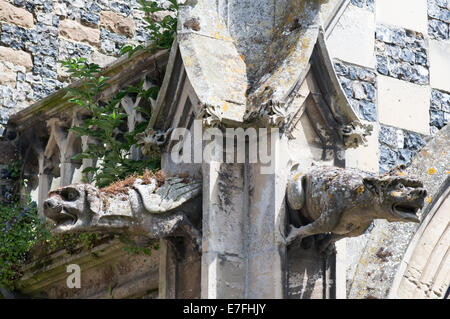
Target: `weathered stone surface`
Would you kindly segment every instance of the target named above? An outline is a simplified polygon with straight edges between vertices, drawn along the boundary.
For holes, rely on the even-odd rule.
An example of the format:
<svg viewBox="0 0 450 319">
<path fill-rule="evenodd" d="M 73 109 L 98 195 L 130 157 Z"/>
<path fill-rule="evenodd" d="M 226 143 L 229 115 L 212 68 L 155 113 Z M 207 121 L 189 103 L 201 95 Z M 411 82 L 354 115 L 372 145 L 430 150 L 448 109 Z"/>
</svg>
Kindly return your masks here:
<svg viewBox="0 0 450 319">
<path fill-rule="evenodd" d="M 164 238 L 172 235 L 180 229 L 190 235 L 194 244 L 198 249 L 201 241 L 199 233 L 188 219 L 187 214 L 195 218 L 198 212 L 192 211 L 183 212 L 182 205 L 197 197 L 201 192 L 201 182 L 195 181 L 186 181 L 182 178 L 168 178 L 160 186 L 155 178 L 148 178 L 147 182 L 141 179 L 136 179 L 133 184 L 121 192 L 115 190 L 113 185 L 113 192 L 101 191 L 88 184 L 74 184 L 51 191 L 48 198 L 44 203 L 44 215 L 56 222 L 55 232 L 67 233 L 72 232 L 125 232 L 131 236 L 144 236 L 150 238 Z"/>
<path fill-rule="evenodd" d="M 135 31 L 134 25 L 134 21 L 130 18 L 126 18 L 111 11 L 102 11 L 100 15 L 100 25 L 108 29 L 112 32 L 120 34 L 128 37 L 133 36 Z"/>
<path fill-rule="evenodd" d="M 415 234 L 401 263 L 389 295 L 390 298 L 439 299 L 445 298 L 450 282 L 448 275 L 450 272 L 450 261 L 449 257 L 446 253 L 450 244 L 450 238 L 447 227 L 450 222 L 450 202 L 447 189 L 435 203 L 430 212 Z"/>
<path fill-rule="evenodd" d="M 16 83 L 17 73 L 13 70 L 11 70 L 8 66 L 1 62 L 0 63 L 0 85 L 8 85 L 14 87 Z"/>
<path fill-rule="evenodd" d="M 88 45 L 65 40 L 63 39 L 59 39 L 59 52 L 58 59 L 60 60 L 64 60 L 68 58 L 69 57 L 83 57 L 88 58 L 92 51 L 92 47 Z"/>
<path fill-rule="evenodd" d="M 101 29 L 101 50 L 102 52 L 110 55 L 114 55 L 118 56 L 120 48 L 126 43 L 127 39 L 125 36 L 115 33 L 109 31 L 105 29 Z"/>
<path fill-rule="evenodd" d="M 359 114 L 362 119 L 372 122 L 376 121 L 377 117 L 375 102 L 376 90 L 376 73 L 369 69 L 348 64 L 348 65 L 343 62 L 335 62 L 334 66 L 344 91 L 350 103 L 357 114 Z"/>
<path fill-rule="evenodd" d="M 85 42 L 95 46 L 99 45 L 100 37 L 100 32 L 99 30 L 84 26 L 80 24 L 75 21 L 69 19 L 65 19 L 60 22 L 60 27 L 59 31 L 61 36 L 66 37 L 75 41 L 81 42 Z"/>
<path fill-rule="evenodd" d="M 430 126 L 434 129 L 431 133 L 433 135 L 440 129 L 447 125 L 449 121 L 450 117 L 450 94 L 448 93 L 433 89 L 431 94 L 430 117 Z"/>
<path fill-rule="evenodd" d="M 402 164 L 407 165 L 411 162 L 413 156 L 426 144 L 423 136 L 419 134 L 403 130 L 398 128 L 381 125 L 381 127 L 378 138 L 380 145 L 379 153 L 380 152 L 379 164 L 380 166 L 380 173 L 387 172 L 395 166 Z"/>
<path fill-rule="evenodd" d="M 34 26 L 34 22 L 33 15 L 25 9 L 19 8 L 12 5 L 5 1 L 0 1 L 0 20 L 3 21 L 21 26 L 27 28 L 31 28 Z"/>
<path fill-rule="evenodd" d="M 374 10 L 374 0 L 351 0 L 351 4 L 356 6 L 360 8 L 364 8 L 373 12 Z"/>
<path fill-rule="evenodd" d="M 94 50 L 91 55 L 91 60 L 92 62 L 97 64 L 101 67 L 105 67 L 110 64 L 114 62 L 117 59 L 114 57 L 112 57 L 101 53 L 96 50 Z"/>
<path fill-rule="evenodd" d="M 401 169 L 396 169 L 385 175 L 376 177 L 371 176 L 364 172 L 356 169 L 347 169 L 328 167 L 315 167 L 307 172 L 293 172 L 288 184 L 286 193 L 289 206 L 296 211 L 291 214 L 291 221 L 307 221 L 306 225 L 298 227 L 291 226 L 291 230 L 286 240 L 288 244 L 298 238 L 303 238 L 313 235 L 331 233 L 319 246 L 320 251 L 330 250 L 330 246 L 336 241 L 343 238 L 360 236 L 368 229 L 374 219 L 385 219 L 391 222 L 419 222 L 417 214 L 424 204 L 426 192 L 421 181 L 406 176 Z"/>
</svg>

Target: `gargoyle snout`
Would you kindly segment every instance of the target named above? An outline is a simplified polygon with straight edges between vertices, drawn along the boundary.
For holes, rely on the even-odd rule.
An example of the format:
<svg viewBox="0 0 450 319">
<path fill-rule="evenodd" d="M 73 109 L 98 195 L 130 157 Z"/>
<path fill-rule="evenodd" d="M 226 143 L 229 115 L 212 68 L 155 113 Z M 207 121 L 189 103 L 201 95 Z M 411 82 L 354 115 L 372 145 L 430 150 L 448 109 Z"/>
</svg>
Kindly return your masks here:
<svg viewBox="0 0 450 319">
<path fill-rule="evenodd" d="M 44 207 L 44 211 L 47 210 L 52 210 L 52 211 L 57 209 L 61 207 L 61 205 L 60 203 L 55 196 L 53 197 L 51 197 L 45 200 L 43 205 Z"/>
<path fill-rule="evenodd" d="M 427 194 L 427 193 L 426 189 L 422 188 L 416 188 L 418 189 L 414 189 L 411 193 L 414 195 L 417 195 L 421 197 L 425 197 Z"/>
</svg>

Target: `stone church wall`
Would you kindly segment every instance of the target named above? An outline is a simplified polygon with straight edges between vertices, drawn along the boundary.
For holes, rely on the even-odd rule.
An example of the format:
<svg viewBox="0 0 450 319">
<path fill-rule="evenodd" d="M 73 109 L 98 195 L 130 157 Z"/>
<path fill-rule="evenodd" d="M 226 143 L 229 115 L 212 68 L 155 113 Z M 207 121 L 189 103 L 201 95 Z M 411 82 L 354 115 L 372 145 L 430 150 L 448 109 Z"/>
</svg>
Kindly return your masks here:
<svg viewBox="0 0 450 319">
<path fill-rule="evenodd" d="M 94 0 L 0 0 L 0 136 L 3 131 L 5 125 L 12 114 L 47 96 L 58 89 L 67 85 L 68 81 L 67 75 L 57 62 L 68 57 L 84 57 L 93 62 L 103 66 L 112 62 L 119 56 L 119 49 L 126 43 L 138 44 L 147 42 L 149 38 L 148 33 L 144 27 L 143 14 L 135 0 L 116 1 Z"/>
</svg>

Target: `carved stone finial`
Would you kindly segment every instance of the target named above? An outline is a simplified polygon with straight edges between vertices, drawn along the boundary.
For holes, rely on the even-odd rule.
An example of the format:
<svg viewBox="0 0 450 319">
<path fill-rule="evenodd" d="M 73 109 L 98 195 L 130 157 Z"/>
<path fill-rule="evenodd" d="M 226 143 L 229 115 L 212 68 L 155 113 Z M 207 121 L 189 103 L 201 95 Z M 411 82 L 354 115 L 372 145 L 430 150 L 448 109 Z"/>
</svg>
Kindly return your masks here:
<svg viewBox="0 0 450 319">
<path fill-rule="evenodd" d="M 161 152 L 161 146 L 165 144 L 169 135 L 172 131 L 172 128 L 170 128 L 166 131 L 156 131 L 151 128 L 147 128 L 145 131 L 136 135 L 137 142 L 141 149 L 141 151 L 144 156 L 148 155 L 153 156 L 159 156 Z"/>
<path fill-rule="evenodd" d="M 351 123 L 346 125 L 341 128 L 340 132 L 344 139 L 344 144 L 345 148 L 356 148 L 362 145 L 366 145 L 367 140 L 366 136 L 372 135 L 373 127 L 371 124 L 363 124 L 358 121 L 354 121 Z"/>
<path fill-rule="evenodd" d="M 211 105 L 205 104 L 201 105 L 201 110 L 197 117 L 197 118 L 202 120 L 203 127 L 207 128 L 210 127 L 218 127 L 221 125 L 222 119 L 222 112 L 219 107 Z"/>
<path fill-rule="evenodd" d="M 255 112 L 250 112 L 246 114 L 246 121 L 255 121 L 260 122 L 265 127 L 282 127 L 287 121 L 289 114 L 287 109 L 287 105 L 285 102 L 279 101 L 273 99 L 269 99 L 261 104 L 260 108 Z"/>
</svg>

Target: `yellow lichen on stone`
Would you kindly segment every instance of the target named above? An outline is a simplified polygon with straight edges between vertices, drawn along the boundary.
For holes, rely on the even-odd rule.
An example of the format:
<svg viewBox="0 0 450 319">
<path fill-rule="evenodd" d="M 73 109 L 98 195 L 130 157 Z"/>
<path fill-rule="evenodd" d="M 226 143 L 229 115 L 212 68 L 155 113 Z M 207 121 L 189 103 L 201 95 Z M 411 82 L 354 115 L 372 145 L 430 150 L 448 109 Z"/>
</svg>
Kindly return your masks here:
<svg viewBox="0 0 450 319">
<path fill-rule="evenodd" d="M 357 195 L 359 195 L 364 192 L 364 186 L 362 185 L 356 189 Z"/>
<path fill-rule="evenodd" d="M 427 172 L 429 175 L 433 175 L 436 174 L 437 170 L 434 168 L 429 168 Z"/>
</svg>

